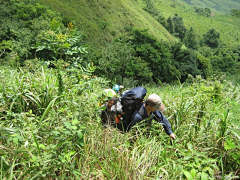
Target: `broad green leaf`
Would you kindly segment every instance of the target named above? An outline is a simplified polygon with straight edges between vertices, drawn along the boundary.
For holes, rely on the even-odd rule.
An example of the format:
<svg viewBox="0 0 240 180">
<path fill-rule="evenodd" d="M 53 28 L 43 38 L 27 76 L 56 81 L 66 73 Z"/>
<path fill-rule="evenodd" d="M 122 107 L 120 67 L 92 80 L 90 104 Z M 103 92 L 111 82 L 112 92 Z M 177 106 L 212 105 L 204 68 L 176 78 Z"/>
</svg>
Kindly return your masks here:
<svg viewBox="0 0 240 180">
<path fill-rule="evenodd" d="M 72 126 L 70 122 L 64 122 L 65 126 L 69 129 L 71 129 L 71 125 Z"/>
<path fill-rule="evenodd" d="M 183 170 L 184 175 L 185 175 L 188 180 L 193 180 L 193 178 L 191 174 L 192 173 L 187 172 L 189 171 Z"/>
<path fill-rule="evenodd" d="M 37 160 L 37 157 L 33 155 L 32 156 L 32 160 L 35 161 Z"/>
<path fill-rule="evenodd" d="M 196 175 L 196 170 L 195 169 L 191 169 L 191 176 L 194 178 Z"/>
<path fill-rule="evenodd" d="M 193 158 L 192 156 L 186 156 L 185 155 L 184 160 L 189 160 Z"/>
<path fill-rule="evenodd" d="M 70 127 L 74 130 L 78 129 L 77 126 L 72 126 Z"/>
<path fill-rule="evenodd" d="M 80 122 L 76 119 L 74 119 L 73 121 L 72 119 L 72 124 L 75 125 L 79 123 Z"/>
<path fill-rule="evenodd" d="M 202 172 L 201 175 L 201 180 L 208 180 L 209 178 L 208 179 L 208 174 L 207 174 L 204 172 Z"/>
<path fill-rule="evenodd" d="M 63 133 L 68 135 L 71 134 L 71 131 L 63 131 Z"/>
<path fill-rule="evenodd" d="M 64 158 L 68 161 L 72 160 L 71 159 L 71 156 L 75 154 L 76 151 L 70 151 L 70 152 L 64 155 Z"/>
<path fill-rule="evenodd" d="M 187 143 L 187 146 L 189 150 L 191 150 L 193 146 L 192 145 L 191 143 Z"/>
<path fill-rule="evenodd" d="M 99 108 L 101 109 L 99 110 L 104 110 L 108 107 L 105 106 L 103 106 Z"/>
<path fill-rule="evenodd" d="M 230 141 L 232 140 L 226 140 L 228 141 L 224 143 L 224 149 L 227 150 L 234 149 L 236 147 L 234 142 Z"/>
<path fill-rule="evenodd" d="M 46 148 L 47 147 L 43 144 L 39 144 L 39 147 L 45 150 Z"/>
<path fill-rule="evenodd" d="M 13 138 L 13 142 L 16 144 L 18 144 L 18 138 Z"/>
</svg>

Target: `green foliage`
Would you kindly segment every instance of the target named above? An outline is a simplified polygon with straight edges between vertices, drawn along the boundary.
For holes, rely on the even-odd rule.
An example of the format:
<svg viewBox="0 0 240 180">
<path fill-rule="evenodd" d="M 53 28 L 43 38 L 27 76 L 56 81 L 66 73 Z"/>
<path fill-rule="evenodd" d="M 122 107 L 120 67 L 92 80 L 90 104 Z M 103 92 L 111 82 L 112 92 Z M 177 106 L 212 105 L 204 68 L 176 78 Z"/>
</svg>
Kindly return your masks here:
<svg viewBox="0 0 240 180">
<path fill-rule="evenodd" d="M 25 0 L 23 1 L 5 1 L 1 2 L 0 10 L 1 12 L 1 17 L 2 17 L 0 21 L 1 25 L 0 30 L 0 39 L 4 41 L 11 41 L 11 49 L 5 52 L 4 58 L 9 61 L 11 58 L 11 56 L 16 56 L 20 59 L 15 60 L 22 65 L 24 61 L 28 58 L 33 58 L 34 54 L 31 50 L 31 46 L 36 43 L 35 38 L 41 29 L 42 30 L 47 29 L 49 21 L 55 16 L 59 16 L 57 14 L 49 9 L 45 6 L 41 5 L 35 1 L 29 1 Z"/>
<path fill-rule="evenodd" d="M 106 74 L 108 79 L 112 79 L 116 78 L 117 83 L 122 84 L 123 82 L 123 78 L 127 76 L 127 67 L 130 66 L 131 62 L 133 58 L 133 50 L 129 45 L 124 42 L 120 41 L 116 41 L 111 44 L 108 45 L 108 46 L 103 53 L 102 57 L 99 61 L 99 70 L 101 75 L 102 71 L 105 75 Z"/>
<path fill-rule="evenodd" d="M 185 36 L 185 34 L 187 30 L 184 24 L 183 19 L 176 14 L 175 15 L 172 19 L 174 26 L 174 31 L 175 29 L 174 33 L 175 31 L 175 36 L 179 37 L 182 41 Z"/>
<path fill-rule="evenodd" d="M 239 9 L 239 2 L 238 0 L 231 0 L 227 1 L 221 0 L 210 0 L 212 1 L 204 0 L 183 0 L 186 2 L 191 5 L 199 7 L 201 9 L 205 9 L 203 8 L 207 7 L 213 10 L 218 12 L 219 13 L 228 13 L 233 9 Z M 238 8 L 236 8 L 237 6 Z"/>
<path fill-rule="evenodd" d="M 236 146 L 236 145 L 232 139 L 227 139 L 226 143 L 225 141 L 224 144 L 224 148 L 225 152 L 227 155 L 226 160 L 225 158 L 226 162 L 226 166 L 230 166 L 231 167 L 236 168 L 240 167 L 240 162 L 239 157 L 240 159 L 239 147 Z"/>
<path fill-rule="evenodd" d="M 168 17 L 167 22 L 166 29 L 172 34 L 174 34 L 175 30 L 174 25 L 174 23 L 171 17 Z"/>
<path fill-rule="evenodd" d="M 212 50 L 207 48 L 199 48 L 199 51 L 195 51 L 190 49 L 197 49 L 199 46 L 193 29 L 190 29 L 184 39 L 185 44 L 189 46 L 189 49 L 180 42 L 173 45 L 172 46 L 165 42 L 159 41 L 149 34 L 147 30 L 143 30 L 133 29 L 123 38 L 110 44 L 103 54 L 101 59 L 99 59 L 99 69 L 97 70 L 98 74 L 106 75 L 108 79 L 112 80 L 116 79 L 117 83 L 126 85 L 135 83 L 135 85 L 146 82 L 173 82 L 177 80 L 183 82 L 187 79 L 189 74 L 195 77 L 198 75 L 207 78 L 216 72 L 221 72 L 236 73 L 238 65 L 232 58 L 238 59 L 238 51 L 234 52 L 230 50 L 225 52 L 218 53 L 218 56 L 213 56 Z M 226 60 L 224 63 L 218 64 L 219 60 L 219 56 L 222 56 L 222 60 Z M 217 59 L 211 60 L 216 57 Z"/>
<path fill-rule="evenodd" d="M 211 70 L 212 72 L 211 62 L 209 58 L 202 56 L 204 55 L 198 54 L 197 53 L 197 58 L 199 62 L 200 66 L 199 68 L 202 72 L 204 78 L 207 78 L 212 74 Z"/>
<path fill-rule="evenodd" d="M 67 22 L 67 19 L 72 20 L 69 16 L 61 17 L 55 12 L 35 1 L 23 1 L 7 1 L 1 2 L 1 17 L 7 17 L 0 20 L 3 25 L 0 29 L 0 35 L 3 40 L 1 49 L 3 49 L 0 55 L 4 59 L 1 63 L 16 66 L 27 64 L 23 61 L 28 61 L 37 58 L 47 60 L 55 60 L 62 59 L 70 64 L 76 61 L 83 64 L 94 62 L 98 65 L 104 51 L 102 47 L 112 42 L 112 36 L 118 37 L 126 32 L 128 26 L 130 30 L 137 26 L 140 30 L 132 31 L 129 35 L 128 40 L 134 50 L 133 56 L 131 61 L 126 68 L 120 72 L 121 76 L 116 78 L 123 83 L 135 85 L 144 83 L 149 81 L 160 82 L 173 82 L 179 79 L 183 82 L 187 77 L 189 73 L 195 76 L 200 74 L 207 78 L 210 74 L 208 67 L 204 67 L 198 60 L 206 59 L 210 58 L 215 71 L 223 69 L 228 73 L 237 73 L 238 64 L 235 60 L 239 57 L 237 53 L 229 53 L 221 58 L 210 57 L 202 53 L 203 57 L 199 59 L 194 51 L 190 54 L 187 48 L 197 50 L 200 48 L 198 44 L 198 37 L 204 36 L 201 45 L 207 45 L 212 48 L 219 47 L 220 39 L 227 37 L 224 33 L 231 31 L 223 30 L 219 27 L 215 28 L 219 31 L 219 36 L 213 32 L 205 32 L 207 28 L 199 27 L 194 24 L 200 22 L 193 18 L 190 24 L 189 20 L 196 15 L 192 14 L 190 19 L 189 14 L 193 12 L 189 6 L 186 6 L 184 11 L 178 12 L 181 7 L 178 1 L 174 6 L 166 2 L 150 1 L 143 1 L 131 2 L 133 5 L 129 11 L 121 9 L 124 15 L 116 13 L 111 13 L 111 8 L 118 9 L 114 6 L 120 2 L 114 2 L 108 3 L 104 1 L 98 5 L 95 1 L 81 4 L 78 8 L 82 9 L 83 14 L 80 22 L 79 17 L 74 14 L 75 6 L 71 9 L 73 1 L 64 1 L 50 2 L 40 1 L 49 4 L 54 4 L 54 10 L 58 11 L 60 6 L 64 4 L 64 11 L 66 15 L 71 11 L 71 17 L 74 17 L 75 24 Z M 179 57 L 175 59 L 176 53 L 169 50 L 175 45 L 171 43 L 176 41 L 166 30 L 179 37 L 186 47 L 182 46 Z M 91 47 L 91 51 L 99 55 L 86 57 L 86 46 L 84 46 L 86 39 L 89 43 L 93 37 L 97 38 Z M 134 13 L 144 14 L 148 18 L 147 22 L 141 19 L 141 23 L 138 23 L 138 18 L 129 19 L 128 14 L 132 14 L 134 9 Z M 108 75 L 105 66 L 102 70 L 99 66 L 97 74 L 102 74 L 112 80 L 115 78 L 114 75 Z M 91 26 L 90 34 L 84 30 L 88 37 L 83 39 L 84 33 L 77 29 L 87 29 Z M 61 18 L 65 18 L 63 22 L 69 27 L 64 27 Z M 172 19 L 172 8 L 176 12 Z M 141 4 L 148 13 L 141 10 Z M 210 18 L 214 25 L 216 19 Z M 145 23 L 147 30 L 142 30 Z M 168 13 L 162 7 L 167 7 Z M 165 22 L 165 16 L 169 18 Z M 193 28 L 199 30 L 193 32 Z M 11 40 L 11 44 L 5 44 Z M 113 67 L 111 71 L 117 71 Z M 100 9 L 96 10 L 97 5 Z M 98 42 L 102 45 L 97 46 Z M 124 5 L 118 7 L 126 7 Z M 105 10 L 109 7 L 109 11 Z M 117 21 L 121 18 L 121 22 Z M 188 31 L 186 27 L 190 27 Z M 222 65 L 218 61 L 223 62 Z M 208 12 L 208 9 L 203 10 Z M 11 13 L 14 16 L 10 17 Z M 189 61 L 189 66 L 186 62 Z M 119 75 L 119 72 L 114 73 Z M 88 13 L 93 11 L 95 13 Z M 223 67 L 216 67 L 218 65 Z M 166 29 L 161 26 L 162 24 Z M 169 41 L 164 40 L 169 39 Z"/>
<path fill-rule="evenodd" d="M 11 46 L 12 46 L 10 39 L 9 41 L 3 40 L 0 44 L 0 59 L 1 57 L 5 52 L 7 50 L 11 50 Z"/>
<path fill-rule="evenodd" d="M 240 10 L 236 9 L 232 9 L 231 11 L 231 15 L 239 18 L 240 16 Z"/>
<path fill-rule="evenodd" d="M 217 29 L 221 34 L 221 39 L 229 46 L 237 44 L 237 40 L 238 35 L 236 30 L 239 26 L 239 22 L 232 18 L 232 16 L 223 15 L 215 10 L 217 8 L 221 9 L 226 12 L 228 12 L 232 9 L 236 9 L 239 5 L 235 2 L 231 1 L 225 1 L 221 0 L 221 2 L 209 1 L 199 1 L 195 0 L 190 2 L 199 8 L 204 8 L 208 7 L 213 13 L 210 18 L 201 16 L 193 12 L 195 11 L 194 6 L 191 6 L 178 0 L 172 4 L 172 1 L 145 1 L 141 0 L 135 1 L 126 1 L 120 2 L 115 0 L 110 2 L 108 1 L 104 1 L 100 2 L 95 0 L 93 1 L 83 0 L 82 4 L 76 5 L 76 1 L 52 0 L 54 1 L 39 0 L 43 3 L 55 10 L 61 13 L 64 12 L 64 18 L 65 24 L 73 20 L 79 29 L 83 29 L 88 36 L 86 44 L 90 44 L 98 47 L 95 49 L 104 48 L 105 44 L 113 41 L 116 36 L 120 36 L 125 33 L 124 27 L 136 27 L 140 29 L 144 29 L 148 28 L 151 35 L 155 36 L 158 40 L 162 39 L 172 43 L 176 39 L 168 33 L 164 27 L 165 27 L 163 20 L 178 14 L 178 16 L 183 18 L 184 24 L 188 30 L 191 26 L 197 31 L 199 37 L 206 33 L 208 29 L 213 28 Z M 154 14 L 145 11 L 148 3 L 149 8 L 154 7 Z M 100 26 L 102 22 L 104 26 Z M 215 8 L 213 9 L 209 7 Z"/>
<path fill-rule="evenodd" d="M 185 47 L 181 44 L 183 43 L 177 43 L 173 46 L 172 47 L 173 57 L 174 61 L 173 62 L 176 68 L 180 73 L 180 75 L 178 77 L 181 82 L 184 82 L 187 78 L 189 73 L 190 74 L 194 76 L 203 74 L 202 73 L 200 70 L 199 65 L 199 64 L 198 60 L 197 60 L 195 52 L 189 49 L 183 48 Z"/>
<path fill-rule="evenodd" d="M 211 79 L 211 64 L 216 73 L 220 69 L 229 72 L 235 72 L 239 59 L 239 48 L 219 48 L 216 52 L 207 47 L 199 47 L 197 53 L 188 47 L 194 47 L 191 43 L 190 34 L 194 34 L 191 29 L 184 35 L 187 48 L 180 42 L 173 45 L 160 39 L 166 36 L 171 39 L 169 33 L 152 19 L 152 15 L 143 11 L 135 1 L 121 1 L 117 6 L 115 1 L 85 1 L 79 5 L 74 1 L 59 1 L 53 0 L 46 3 L 54 4 L 55 10 L 63 4 L 61 11 L 65 14 L 71 13 L 71 17 L 77 17 L 74 13 L 74 8 L 85 15 L 80 17 L 83 28 L 96 27 L 92 20 L 97 20 L 97 28 L 91 31 L 89 39 L 104 44 L 105 50 L 96 66 L 91 63 L 94 59 L 84 59 L 84 49 L 73 49 L 77 47 L 82 47 L 82 34 L 70 22 L 68 29 L 64 27 L 56 13 L 32 1 L 0 1 L 1 19 L 0 36 L 2 40 L 0 48 L 3 57 L 17 66 L 20 62 L 26 67 L 16 69 L 1 66 L 0 73 L 1 80 L 0 95 L 0 148 L 1 178 L 10 179 L 181 179 L 187 178 L 204 179 L 211 179 L 218 178 L 219 173 L 222 178 L 237 178 L 239 166 L 239 135 L 236 127 L 239 127 L 238 117 L 239 107 L 239 85 L 229 83 L 215 76 Z M 99 76 L 103 72 L 110 79 L 116 78 L 117 82 L 129 83 L 128 87 L 144 83 L 156 82 L 162 86 L 149 87 L 148 92 L 156 92 L 161 94 L 167 109 L 164 113 L 170 121 L 177 139 L 169 145 L 169 138 L 163 131 L 161 124 L 154 125 L 148 134 L 148 138 L 143 132 L 149 129 L 144 129 L 138 133 L 134 131 L 123 134 L 112 128 L 102 129 L 97 112 L 97 106 L 98 96 L 103 87 L 107 87 L 109 82 L 102 78 L 93 75 L 97 69 Z M 180 28 L 176 31 L 184 30 L 185 25 L 199 30 L 198 35 L 204 34 L 204 28 L 199 28 L 198 24 L 202 22 L 207 25 L 211 21 L 211 26 L 216 27 L 215 17 L 206 19 L 200 16 L 194 19 L 195 13 L 189 14 L 188 6 L 180 6 L 178 1 L 172 6 L 164 6 L 171 1 L 161 1 L 161 5 L 156 1 L 147 7 L 155 13 L 157 21 L 163 21 L 164 17 L 170 17 L 172 12 L 181 14 L 176 20 Z M 108 32 L 114 32 L 115 37 L 124 32 L 124 27 L 139 26 L 139 30 L 133 30 L 126 35 L 126 39 L 113 42 Z M 36 55 L 42 59 L 51 60 L 52 56 L 58 61 L 52 62 L 57 69 L 46 68 L 51 62 L 44 62 L 34 59 L 34 53 L 31 48 L 36 41 L 41 43 L 37 45 L 38 51 Z M 178 79 L 184 81 L 188 76 L 187 83 L 170 86 L 161 82 L 172 82 Z M 174 32 L 175 28 L 169 20 L 169 30 Z M 139 20 L 134 16 L 136 11 L 139 18 L 145 16 Z M 229 20 L 219 22 L 229 22 L 234 27 L 234 23 Z M 118 8 L 122 8 L 123 13 L 118 13 Z M 228 35 L 225 39 L 235 38 Z M 144 26 L 150 30 L 141 30 Z M 129 11 L 124 9 L 127 4 Z M 210 39 L 205 35 L 205 41 Z M 202 79 L 199 74 L 208 79 Z M 105 42 L 112 42 L 106 46 Z M 161 14 L 158 7 L 162 8 Z M 69 4 L 74 3 L 74 7 Z"/>
<path fill-rule="evenodd" d="M 170 47 L 168 43 L 161 41 L 159 41 L 149 34 L 147 30 L 136 30 L 138 29 L 134 30 L 130 33 L 130 41 L 135 50 L 135 57 L 141 57 L 142 60 L 144 60 L 149 63 L 149 67 L 151 70 L 154 76 L 153 75 L 153 80 L 157 81 L 158 80 L 166 82 L 170 82 L 176 80 L 179 73 L 172 63 L 171 58 L 172 55 L 170 51 Z"/>
<path fill-rule="evenodd" d="M 211 10 L 208 8 L 199 8 L 195 7 L 195 12 L 199 15 L 206 16 L 207 17 L 211 17 Z"/>
<path fill-rule="evenodd" d="M 190 30 L 187 30 L 186 33 L 185 38 L 184 36 L 183 43 L 189 48 L 194 49 L 198 49 L 199 45 L 199 40 L 196 33 L 195 33 L 193 28 L 191 26 Z"/>
<path fill-rule="evenodd" d="M 58 62 L 58 69 L 49 69 L 45 66 L 35 66 L 33 73 L 21 68 L 17 70 L 6 67 L 1 67 L 1 91 L 0 89 L 1 116 L 0 142 L 4 145 L 0 145 L 1 155 L 1 177 L 9 178 L 17 177 L 21 179 L 32 178 L 36 178 L 45 179 L 61 177 L 75 177 L 81 171 L 75 170 L 70 173 L 66 173 L 66 169 L 76 169 L 79 158 L 84 146 L 84 139 L 87 123 L 85 115 L 86 113 L 90 115 L 90 111 L 85 110 L 86 106 L 93 110 L 95 106 L 90 99 L 96 100 L 94 96 L 90 98 L 86 94 L 90 95 L 95 85 L 99 83 L 103 84 L 107 83 L 103 79 L 91 76 L 95 69 L 92 65 L 85 67 L 79 66 L 75 68 L 75 74 L 71 74 L 69 69 L 67 72 L 63 71 L 64 66 L 61 66 L 62 62 Z M 64 83 L 64 88 L 60 88 Z M 60 99 L 58 95 L 62 95 Z"/>
<path fill-rule="evenodd" d="M 220 33 L 214 29 L 212 28 L 213 29 L 209 29 L 207 33 L 203 35 L 203 39 L 205 44 L 212 48 L 216 48 L 218 47 L 220 42 L 219 43 L 220 39 Z"/>
<path fill-rule="evenodd" d="M 202 152 L 198 152 L 193 149 L 193 145 L 190 143 L 187 144 L 188 150 L 183 151 L 179 154 L 185 157 L 179 162 L 184 163 L 185 163 L 185 166 L 183 172 L 186 177 L 188 180 L 193 179 L 205 179 L 203 180 L 211 179 L 215 179 L 214 176 L 214 170 L 218 169 L 217 168 L 217 166 L 215 164 L 216 160 L 211 158 L 207 157 L 206 153 Z"/>
<path fill-rule="evenodd" d="M 217 49 L 215 54 L 213 55 L 215 56 L 210 57 L 212 66 L 216 74 L 218 74 L 222 72 L 228 73 L 230 74 L 234 74 L 238 73 L 239 64 L 238 62 L 239 54 L 237 49 L 237 47 L 235 51 L 234 51 L 230 49 L 222 47 Z"/>
<path fill-rule="evenodd" d="M 68 28 L 65 30 L 62 26 L 61 28 L 61 23 L 55 19 L 53 19 L 50 23 L 51 30 L 45 31 L 41 31 L 43 32 L 39 34 L 37 38 L 38 39 L 37 44 L 32 48 L 36 49 L 36 52 L 40 52 L 40 57 L 43 58 L 47 59 L 51 59 L 51 57 L 55 60 L 59 59 L 63 59 L 67 62 L 73 63 L 71 62 L 76 61 L 80 62 L 80 57 L 79 57 L 81 53 L 86 53 L 86 47 L 85 47 L 81 45 L 82 35 L 76 28 L 75 29 L 72 23 L 68 23 Z"/>
<path fill-rule="evenodd" d="M 174 85 L 147 87 L 148 93 L 155 92 L 162 96 L 167 109 L 164 113 L 171 123 L 177 138 L 170 146 L 169 141 L 169 136 L 165 134 L 161 124 L 156 124 L 150 129 L 148 136 L 144 135 L 145 129 L 136 134 L 134 130 L 124 134 L 113 128 L 102 129 L 98 115 L 98 95 L 102 90 L 102 86 L 106 87 L 109 83 L 102 78 L 94 77 L 93 74 L 96 69 L 92 64 L 83 67 L 79 64 L 65 67 L 65 61 L 57 61 L 55 66 L 59 69 L 49 69 L 39 61 L 34 63 L 35 67 L 31 73 L 27 68 L 15 69 L 2 66 L 0 72 L 1 79 L 0 98 L 0 149 L 1 177 L 9 179 L 55 179 L 59 178 L 66 179 L 90 179 L 96 177 L 100 177 L 104 179 L 155 179 L 162 178 L 166 179 L 203 178 L 212 179 L 217 178 L 220 173 L 224 177 L 234 178 L 239 167 L 239 140 L 235 134 L 231 133 L 232 127 L 231 119 L 234 119 L 231 112 L 238 112 L 239 88 L 220 79 L 212 79 L 206 80 L 199 77 L 189 79 L 189 83 Z M 223 136 L 220 140 L 217 132 L 221 129 L 220 120 L 224 114 L 226 102 L 224 97 L 229 97 L 228 104 L 230 109 L 227 119 L 227 125 Z M 60 81 L 63 83 L 64 87 L 59 95 Z"/>
</svg>

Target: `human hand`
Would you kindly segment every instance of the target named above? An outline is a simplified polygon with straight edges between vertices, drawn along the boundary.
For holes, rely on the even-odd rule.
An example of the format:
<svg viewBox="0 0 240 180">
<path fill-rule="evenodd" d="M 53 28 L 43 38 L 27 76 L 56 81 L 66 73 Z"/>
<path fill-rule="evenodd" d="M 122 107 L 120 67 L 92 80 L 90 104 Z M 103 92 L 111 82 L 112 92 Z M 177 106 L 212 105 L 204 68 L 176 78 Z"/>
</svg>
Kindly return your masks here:
<svg viewBox="0 0 240 180">
<path fill-rule="evenodd" d="M 173 133 L 169 135 L 172 140 L 175 140 L 176 138 L 175 134 Z"/>
</svg>

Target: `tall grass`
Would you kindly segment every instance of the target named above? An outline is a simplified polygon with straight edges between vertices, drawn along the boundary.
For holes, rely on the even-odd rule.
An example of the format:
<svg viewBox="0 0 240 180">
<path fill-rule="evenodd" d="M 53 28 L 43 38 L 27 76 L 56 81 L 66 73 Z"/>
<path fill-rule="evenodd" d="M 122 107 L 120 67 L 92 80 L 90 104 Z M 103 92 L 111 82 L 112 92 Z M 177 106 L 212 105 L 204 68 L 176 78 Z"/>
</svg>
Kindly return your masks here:
<svg viewBox="0 0 240 180">
<path fill-rule="evenodd" d="M 84 71 L 79 68 L 70 71 L 61 69 L 49 69 L 45 67 L 40 67 L 31 72 L 25 69 L 12 69 L 8 67 L 1 67 L 0 114 L 1 119 L 0 124 L 0 175 L 2 179 L 132 179 L 200 179 L 233 178 L 239 175 L 239 149 L 240 141 L 234 129 L 238 126 L 232 124 L 239 101 L 239 87 L 221 79 L 214 79 L 204 80 L 199 77 L 191 80 L 190 84 L 168 85 L 160 87 L 147 87 L 148 93 L 157 92 L 162 98 L 167 108 L 164 113 L 171 123 L 173 130 L 177 137 L 172 143 L 160 124 L 154 123 L 149 132 L 145 133 L 147 129 L 138 129 L 137 134 L 134 127 L 129 133 L 122 133 L 111 127 L 103 129 L 98 116 L 98 95 L 102 88 L 107 86 L 107 82 L 100 78 L 91 76 L 91 69 L 89 65 Z M 64 87 L 60 90 L 61 82 Z"/>
</svg>

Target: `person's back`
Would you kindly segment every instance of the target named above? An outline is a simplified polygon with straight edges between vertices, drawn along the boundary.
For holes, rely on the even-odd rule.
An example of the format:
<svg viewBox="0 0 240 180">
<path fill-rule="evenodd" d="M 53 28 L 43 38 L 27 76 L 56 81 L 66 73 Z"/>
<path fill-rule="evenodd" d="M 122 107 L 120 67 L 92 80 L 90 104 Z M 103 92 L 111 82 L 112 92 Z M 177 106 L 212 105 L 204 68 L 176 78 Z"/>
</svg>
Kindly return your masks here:
<svg viewBox="0 0 240 180">
<path fill-rule="evenodd" d="M 131 127 L 131 119 L 132 115 L 136 109 L 139 109 L 142 103 L 147 91 L 144 87 L 139 86 L 137 87 L 136 87 L 124 92 L 124 93 L 121 97 L 121 103 L 123 107 L 123 131 L 129 131 Z"/>
</svg>

